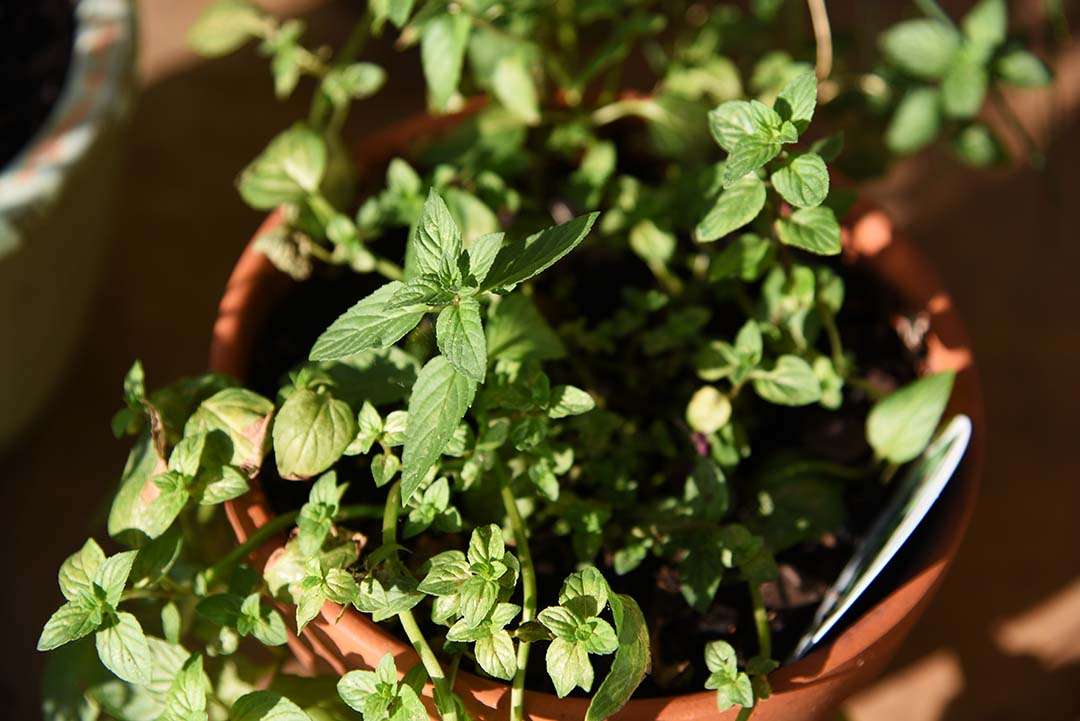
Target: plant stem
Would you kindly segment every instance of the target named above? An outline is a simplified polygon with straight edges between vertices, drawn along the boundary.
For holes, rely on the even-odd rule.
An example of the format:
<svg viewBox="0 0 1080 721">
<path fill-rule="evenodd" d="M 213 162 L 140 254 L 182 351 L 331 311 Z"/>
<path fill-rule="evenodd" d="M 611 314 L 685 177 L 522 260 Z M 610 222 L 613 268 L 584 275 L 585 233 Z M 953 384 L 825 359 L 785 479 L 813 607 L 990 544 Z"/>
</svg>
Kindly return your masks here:
<svg viewBox="0 0 1080 721">
<path fill-rule="evenodd" d="M 334 59 L 334 66 L 339 68 L 349 64 L 360 52 L 368 40 L 372 18 L 369 4 L 360 20 L 354 27 L 352 32 L 344 45 Z M 309 116 L 309 123 L 315 127 L 321 127 L 326 119 L 326 115 L 330 108 L 330 100 L 320 89 L 314 98 Z M 339 122 L 344 119 L 340 117 Z"/>
<path fill-rule="evenodd" d="M 951 27 L 956 27 L 949 15 L 939 6 L 936 0 L 914 0 L 914 4 L 926 15 L 943 23 Z"/>
<path fill-rule="evenodd" d="M 282 532 L 293 525 L 298 515 L 298 510 L 278 515 L 252 533 L 246 541 L 235 547 L 202 574 L 207 587 L 214 583 L 234 565 L 259 547 L 275 534 Z M 382 513 L 381 507 L 365 504 L 356 504 L 342 507 L 334 519 L 341 521 L 360 518 L 379 518 Z"/>
<path fill-rule="evenodd" d="M 406 610 L 397 614 L 398 619 L 408 639 L 417 653 L 435 688 L 434 699 L 443 721 L 457 721 L 457 713 L 453 702 L 451 686 L 437 658 L 410 610 Z M 385 503 L 382 527 L 382 540 L 384 545 L 392 546 L 397 544 L 397 525 L 401 507 L 400 481 L 396 481 L 391 488 Z"/>
<path fill-rule="evenodd" d="M 501 488 L 502 498 L 515 539 L 520 567 L 523 590 L 522 623 L 532 621 L 536 613 L 537 599 L 537 581 L 524 522 L 517 507 L 513 493 L 508 484 Z M 519 641 L 517 656 L 517 669 L 512 683 L 509 721 L 524 721 L 524 687 L 530 647 L 530 642 Z"/>
<path fill-rule="evenodd" d="M 749 587 L 753 610 L 753 615 L 758 642 L 759 655 L 765 658 L 771 658 L 771 634 L 768 622 L 767 612 L 759 584 L 750 582 Z"/>
<path fill-rule="evenodd" d="M 819 314 L 829 342 L 832 361 L 835 370 L 842 378 L 846 376 L 847 364 L 844 356 L 842 343 L 838 328 L 835 321 L 835 317 L 826 309 L 819 304 Z"/>
<path fill-rule="evenodd" d="M 216 563 L 201 574 L 208 588 L 215 582 L 224 574 L 230 570 L 234 564 L 246 557 L 273 536 L 284 531 L 295 523 L 298 512 L 294 511 L 276 516 L 252 533 L 246 541 L 236 546 Z"/>
<path fill-rule="evenodd" d="M 395 263 L 387 259 L 376 256 L 375 266 L 375 270 L 389 280 L 401 280 L 404 275 L 403 269 Z"/>
<path fill-rule="evenodd" d="M 809 10 L 816 43 L 816 60 L 815 73 L 819 82 L 827 79 L 831 72 L 833 59 L 831 32 L 830 24 L 824 0 L 806 0 Z"/>
<path fill-rule="evenodd" d="M 992 103 L 999 114 L 1016 134 L 1020 137 L 1027 154 L 1029 163 L 1037 170 L 1042 170 L 1045 166 L 1046 159 L 1038 145 L 1027 129 L 1015 114 L 1004 95 L 998 87 L 994 86 L 991 90 L 990 97 Z"/>
</svg>

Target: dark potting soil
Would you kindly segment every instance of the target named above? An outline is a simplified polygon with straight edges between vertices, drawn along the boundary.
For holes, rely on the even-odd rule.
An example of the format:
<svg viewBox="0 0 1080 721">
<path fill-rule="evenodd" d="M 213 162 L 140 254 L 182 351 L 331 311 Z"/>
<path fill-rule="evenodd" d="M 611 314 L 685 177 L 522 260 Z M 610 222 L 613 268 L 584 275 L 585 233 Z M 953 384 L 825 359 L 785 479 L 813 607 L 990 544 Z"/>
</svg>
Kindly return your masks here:
<svg viewBox="0 0 1080 721">
<path fill-rule="evenodd" d="M 4 166 L 24 148 L 42 126 L 60 95 L 71 61 L 74 40 L 75 22 L 72 0 L 3 0 L 0 4 L 0 79 L 5 97 L 0 106 L 0 167 Z"/>
<path fill-rule="evenodd" d="M 688 606 L 679 593 L 677 565 L 651 557 L 622 578 L 610 572 L 611 559 L 599 557 L 597 561 L 617 592 L 629 594 L 640 604 L 650 625 L 654 667 L 637 692 L 638 697 L 663 696 L 701 690 L 706 673 L 700 661 L 705 643 L 721 637 L 734 645 L 743 660 L 755 654 L 757 643 L 745 584 L 722 585 L 710 610 L 702 615 Z M 851 483 L 844 499 L 849 514 L 843 532 L 785 550 L 777 556 L 781 577 L 763 588 L 772 631 L 774 658 L 785 659 L 806 629 L 826 588 L 833 582 L 886 499 L 887 489 L 877 482 Z M 273 398 L 288 371 L 303 361 L 316 338 L 339 314 L 380 285 L 380 280 L 338 268 L 321 268 L 313 279 L 296 285 L 273 308 L 273 324 L 264 328 L 256 341 L 248 383 L 254 389 Z M 902 342 L 891 321 L 898 312 L 898 300 L 862 268 L 836 265 L 846 284 L 846 301 L 837 321 L 845 346 L 859 359 L 861 368 L 886 391 L 913 379 L 922 348 L 920 340 Z M 786 408 L 762 405 L 772 411 L 761 419 L 765 431 L 757 430 L 751 464 L 792 446 L 810 450 L 823 459 L 852 464 L 867 461 L 871 453 L 864 440 L 864 423 L 871 401 L 862 390 L 848 388 L 842 412 L 828 411 L 820 407 Z M 535 530 L 531 543 L 540 589 L 539 608 L 554 603 L 562 580 L 574 569 L 574 555 L 568 539 L 543 526 Z M 267 461 L 260 479 L 272 507 L 279 512 L 295 509 L 307 500 L 309 483 L 282 480 Z M 387 490 L 373 487 L 363 459 L 346 459 L 339 464 L 339 477 L 351 481 L 346 503 L 382 503 Z M 415 551 L 406 560 L 414 568 L 436 552 L 468 543 L 465 535 L 423 536 L 408 541 Z M 552 691 L 542 659 L 529 665 L 528 687 Z M 358 521 L 352 528 L 378 544 L 379 523 Z M 612 657 L 593 658 L 597 678 L 602 678 Z M 583 251 L 580 259 L 567 268 L 600 260 Z M 429 624 L 429 637 L 438 637 L 446 630 Z M 592 277 L 613 277 L 619 274 L 607 270 Z M 386 622 L 389 629 L 399 633 L 396 622 Z"/>
</svg>

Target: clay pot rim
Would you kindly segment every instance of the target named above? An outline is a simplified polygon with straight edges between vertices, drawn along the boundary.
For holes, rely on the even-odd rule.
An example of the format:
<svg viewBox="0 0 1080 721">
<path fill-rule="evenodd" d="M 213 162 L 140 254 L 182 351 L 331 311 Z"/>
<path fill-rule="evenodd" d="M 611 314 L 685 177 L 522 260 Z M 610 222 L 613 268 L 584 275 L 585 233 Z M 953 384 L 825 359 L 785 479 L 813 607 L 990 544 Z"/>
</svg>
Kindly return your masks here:
<svg viewBox="0 0 1080 721">
<path fill-rule="evenodd" d="M 928 539 L 919 570 L 830 641 L 798 661 L 781 667 L 769 676 L 775 695 L 766 703 L 829 679 L 855 672 L 862 663 L 862 655 L 885 638 L 891 630 L 922 611 L 926 598 L 936 590 L 957 551 L 973 511 L 982 464 L 983 412 L 977 373 L 965 330 L 939 276 L 920 250 L 895 230 L 883 212 L 863 205 L 855 209 L 844 224 L 845 259 L 862 263 L 896 292 L 906 307 L 929 314 L 928 357 L 923 373 L 954 369 L 958 373 L 948 413 L 963 412 L 973 419 L 974 433 L 968 454 L 950 488 L 954 489 L 946 511 L 948 517 L 938 528 L 939 533 Z M 242 253 L 228 281 L 214 328 L 210 354 L 210 369 L 243 378 L 254 337 L 274 298 L 292 283 L 253 247 L 254 239 L 284 223 L 284 214 L 278 209 L 263 222 Z M 391 651 L 404 671 L 419 661 L 411 646 L 354 610 L 328 602 L 303 635 L 319 656 L 332 659 L 329 666 L 339 674 L 356 667 L 373 665 L 384 652 Z M 356 156 L 360 170 L 381 164 L 403 149 L 458 122 L 458 117 L 432 118 L 421 114 L 368 137 Z M 631 700 L 617 717 L 671 719 L 717 718 L 714 692 L 704 691 L 681 695 Z M 260 488 L 226 504 L 227 516 L 240 542 L 273 517 Z M 459 671 L 455 688 L 477 712 L 506 706 L 510 685 Z M 535 719 L 582 718 L 589 699 L 559 698 L 546 692 L 526 690 L 526 707 Z M 284 536 L 271 539 L 252 556 L 257 567 L 262 568 L 273 552 L 284 546 Z M 302 663 L 311 665 L 316 658 L 290 633 L 290 645 Z M 339 638 L 370 651 L 380 649 L 377 656 L 333 649 Z"/>
</svg>

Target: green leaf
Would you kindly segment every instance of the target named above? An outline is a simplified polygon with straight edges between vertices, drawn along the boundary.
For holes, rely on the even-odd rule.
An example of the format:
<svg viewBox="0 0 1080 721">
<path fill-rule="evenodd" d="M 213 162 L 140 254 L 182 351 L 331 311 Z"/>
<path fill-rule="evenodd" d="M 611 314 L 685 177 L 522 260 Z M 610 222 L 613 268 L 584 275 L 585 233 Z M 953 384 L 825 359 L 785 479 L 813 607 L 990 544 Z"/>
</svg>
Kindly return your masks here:
<svg viewBox="0 0 1080 721">
<path fill-rule="evenodd" d="M 675 253 L 677 242 L 675 236 L 671 233 L 661 229 L 651 220 L 645 219 L 634 225 L 629 234 L 629 242 L 631 249 L 651 267 L 664 267 L 671 259 Z"/>
<path fill-rule="evenodd" d="M 961 25 L 964 34 L 972 43 L 981 47 L 987 52 L 997 47 L 1005 41 L 1007 29 L 1007 9 L 1005 0 L 980 0 L 968 13 L 963 19 Z"/>
<path fill-rule="evenodd" d="M 560 698 L 567 696 L 576 686 L 587 692 L 591 689 L 594 677 L 595 676 L 584 645 L 561 638 L 555 638 L 548 647 L 545 660 L 548 673 Z"/>
<path fill-rule="evenodd" d="M 486 327 L 486 338 L 487 352 L 491 358 L 518 361 L 530 359 L 539 360 L 550 360 L 565 357 L 566 351 L 560 338 L 544 319 L 530 297 L 520 293 L 516 293 L 501 298 L 491 306 Z"/>
<path fill-rule="evenodd" d="M 399 458 L 392 453 L 383 453 L 377 455 L 372 459 L 371 466 L 371 471 L 376 487 L 381 487 L 389 483 L 401 468 L 401 462 Z"/>
<path fill-rule="evenodd" d="M 102 611 L 99 605 L 95 605 L 92 601 L 69 601 L 59 608 L 47 621 L 37 643 L 37 651 L 49 651 L 88 635 L 97 629 L 102 621 Z"/>
<path fill-rule="evenodd" d="M 814 71 L 810 70 L 796 75 L 784 85 L 777 97 L 774 108 L 783 120 L 794 122 L 800 131 L 805 130 L 813 116 L 817 100 L 817 80 Z"/>
<path fill-rule="evenodd" d="M 727 424 L 731 417 L 732 409 L 730 399 L 713 386 L 707 385 L 698 389 L 691 398 L 686 409 L 686 418 L 687 422 L 693 430 L 707 434 L 714 433 Z"/>
<path fill-rule="evenodd" d="M 781 149 L 781 143 L 778 136 L 773 131 L 758 131 L 742 139 L 725 161 L 723 181 L 725 188 L 729 188 L 748 174 L 759 169 L 777 156 Z"/>
<path fill-rule="evenodd" d="M 138 551 L 125 551 L 108 558 L 98 566 L 93 583 L 104 592 L 106 604 L 114 608 L 118 605 L 136 557 Z"/>
<path fill-rule="evenodd" d="M 702 458 L 697 461 L 691 474 L 687 477 L 684 493 L 684 500 L 689 503 L 695 515 L 708 520 L 720 522 L 727 513 L 729 506 L 729 495 L 727 482 L 721 467 L 713 458 Z"/>
<path fill-rule="evenodd" d="M 487 524 L 476 528 L 471 535 L 467 555 L 469 561 L 473 564 L 497 561 L 501 560 L 505 554 L 505 547 L 501 529 L 493 524 Z"/>
<path fill-rule="evenodd" d="M 989 74 L 984 58 L 979 55 L 977 48 L 965 45 L 957 54 L 945 75 L 940 86 L 941 92 L 942 107 L 946 116 L 956 118 L 970 118 L 977 114 L 981 107 L 986 94 L 989 81 Z"/>
<path fill-rule="evenodd" d="M 771 176 L 771 182 L 779 194 L 791 205 L 801 208 L 809 208 L 819 206 L 827 197 L 829 190 L 829 175 L 824 160 L 816 153 L 806 153 L 795 157 L 786 165 Z"/>
<path fill-rule="evenodd" d="M 470 566 L 464 554 L 460 551 L 453 550 L 443 552 L 433 557 L 430 561 L 430 569 L 418 588 L 422 592 L 438 596 L 445 596 L 457 593 L 463 583 L 472 577 Z"/>
<path fill-rule="evenodd" d="M 469 272 L 476 284 L 481 284 L 490 270 L 492 264 L 502 246 L 505 235 L 499 231 L 479 236 L 468 249 L 469 267 Z"/>
<path fill-rule="evenodd" d="M 737 672 L 730 676 L 720 673 L 713 673 L 706 681 L 706 688 L 716 691 L 717 707 L 719 711 L 723 712 L 734 706 L 749 708 L 753 706 L 755 698 L 750 678 L 746 673 Z"/>
<path fill-rule="evenodd" d="M 798 406 L 817 402 L 821 396 L 820 383 L 811 366 L 804 359 L 791 355 L 783 355 L 777 361 L 774 367 L 767 371 L 759 371 L 753 374 L 753 385 L 756 393 L 764 399 L 772 403 L 791 406 Z"/>
<path fill-rule="evenodd" d="M 907 93 L 900 101 L 886 130 L 885 141 L 889 150 L 895 153 L 904 155 L 918 152 L 934 141 L 939 131 L 942 119 L 940 93 L 934 88 L 915 88 Z"/>
<path fill-rule="evenodd" d="M 225 465 L 211 475 L 205 487 L 199 500 L 201 505 L 213 505 L 237 498 L 251 490 L 246 475 L 233 466 Z"/>
<path fill-rule="evenodd" d="M 403 503 L 407 502 L 443 452 L 472 402 L 477 387 L 474 381 L 456 371 L 444 356 L 434 356 L 421 370 L 414 385 L 409 403 L 403 462 L 401 494 Z"/>
<path fill-rule="evenodd" d="M 960 44 L 960 38 L 957 32 L 947 25 L 934 19 L 918 19 L 902 22 L 892 27 L 883 34 L 879 40 L 880 47 L 888 61 L 905 72 L 920 79 L 931 80 L 941 78 L 948 68 Z"/>
<path fill-rule="evenodd" d="M 226 627 L 235 627 L 241 612 L 243 600 L 240 596 L 234 593 L 218 593 L 206 597 L 200 600 L 196 606 L 196 613 L 216 625 Z"/>
<path fill-rule="evenodd" d="M 95 641 L 99 657 L 104 665 L 121 679 L 137 685 L 144 685 L 150 683 L 151 657 L 147 640 L 139 623 L 131 613 L 120 612 L 112 623 L 103 627 L 96 632 Z"/>
<path fill-rule="evenodd" d="M 408 20 L 413 8 L 415 0 L 373 0 L 371 7 L 375 17 L 375 22 L 380 25 L 388 18 L 395 26 L 399 28 L 403 27 Z"/>
<path fill-rule="evenodd" d="M 1042 87 L 1050 84 L 1053 78 L 1051 72 L 1038 57 L 1022 48 L 1012 48 L 1004 52 L 995 60 L 994 71 L 1003 83 L 1023 87 Z"/>
<path fill-rule="evenodd" d="M 450 102 L 457 93 L 471 24 L 469 16 L 465 13 L 442 13 L 428 21 L 421 34 L 421 61 L 429 92 L 429 104 L 432 110 L 439 112 L 448 112 Z"/>
<path fill-rule="evenodd" d="M 316 577 L 307 576 L 301 584 L 296 602 L 295 621 L 298 634 L 303 632 L 308 623 L 318 616 L 327 599 L 321 580 Z"/>
<path fill-rule="evenodd" d="M 105 561 L 106 557 L 98 544 L 92 539 L 88 539 L 80 550 L 66 559 L 59 571 L 59 586 L 65 598 L 69 601 L 74 601 L 87 594 L 93 595 L 93 581 L 101 564 Z"/>
<path fill-rule="evenodd" d="M 474 647 L 475 658 L 484 671 L 494 677 L 506 680 L 511 680 L 517 671 L 516 651 L 513 641 L 507 631 L 498 631 L 490 636 L 477 640 Z"/>
<path fill-rule="evenodd" d="M 412 273 L 407 277 L 432 276 L 437 277 L 445 283 L 450 281 L 457 271 L 458 260 L 462 250 L 462 239 L 460 229 L 450 213 L 446 203 L 436 190 L 430 189 L 414 233 L 410 240 L 412 247 L 412 263 L 409 269 Z"/>
<path fill-rule="evenodd" d="M 217 57 L 233 52 L 249 40 L 258 37 L 264 31 L 266 24 L 263 14 L 258 7 L 244 0 L 219 0 L 204 10 L 198 19 L 190 28 L 187 37 L 188 45 L 198 53 L 206 57 Z"/>
<path fill-rule="evenodd" d="M 237 629 L 243 637 L 250 635 L 254 637 L 265 646 L 277 646 L 284 645 L 288 638 L 285 624 L 280 614 L 275 610 L 263 604 L 259 592 L 253 592 L 245 598 L 240 609 L 240 616 L 237 621 Z"/>
<path fill-rule="evenodd" d="M 323 79 L 320 85 L 321 89 L 336 106 L 344 107 L 352 100 L 365 98 L 374 94 L 385 84 L 386 74 L 383 69 L 376 65 L 364 62 L 350 64 L 339 68 L 332 68 Z"/>
<path fill-rule="evenodd" d="M 294 392 L 282 406 L 273 425 L 273 441 L 278 472 L 284 479 L 300 479 L 312 477 L 330 468 L 342 455 L 357 433 L 356 418 L 348 404 L 335 398 L 327 392 L 319 393 L 306 388 Z"/>
<path fill-rule="evenodd" d="M 708 118 L 710 131 L 716 141 L 726 152 L 731 153 L 743 138 L 753 133 L 756 127 L 754 119 L 754 110 L 749 101 L 733 100 L 721 104 L 709 113 Z"/>
<path fill-rule="evenodd" d="M 599 570 L 592 566 L 587 567 L 568 576 L 565 580 L 559 594 L 559 604 L 565 605 L 578 598 L 587 598 L 591 600 L 590 615 L 597 615 L 607 607 L 610 591 L 608 584 Z"/>
<path fill-rule="evenodd" d="M 266 450 L 270 423 L 274 410 L 274 404 L 256 393 L 240 388 L 227 388 L 216 393 L 202 402 L 184 426 L 184 435 L 188 436 L 215 431 L 224 431 L 232 442 L 232 455 L 228 462 L 253 475 L 261 466 Z"/>
<path fill-rule="evenodd" d="M 464 298 L 445 307 L 439 314 L 436 324 L 436 333 L 439 350 L 459 373 L 478 383 L 482 383 L 486 374 L 487 360 L 487 352 L 483 326 L 481 321 L 479 300 L 473 298 Z"/>
<path fill-rule="evenodd" d="M 516 241 L 502 247 L 497 255 L 487 276 L 481 286 L 482 290 L 510 288 L 535 276 L 555 263 L 576 247 L 587 235 L 599 214 L 591 213 Z"/>
<path fill-rule="evenodd" d="M 649 636 L 646 621 L 636 602 L 629 595 L 615 594 L 609 599 L 616 627 L 618 646 L 610 670 L 595 692 L 586 714 L 586 721 L 600 721 L 614 715 L 630 699 L 650 668 Z"/>
<path fill-rule="evenodd" d="M 170 601 L 163 606 L 161 612 L 161 622 L 164 635 L 167 641 L 177 645 L 182 634 L 183 620 L 179 609 L 175 602 Z"/>
<path fill-rule="evenodd" d="M 229 717 L 230 721 L 311 721 L 310 717 L 293 702 L 274 691 L 264 690 L 250 693 L 241 697 L 234 703 Z"/>
<path fill-rule="evenodd" d="M 309 194 L 317 191 L 327 166 L 327 147 L 322 135 L 302 124 L 297 124 L 277 136 L 263 152 L 243 170 L 238 180 L 240 194 L 248 204 L 257 209 L 270 210 L 281 204 L 300 202 Z"/>
<path fill-rule="evenodd" d="M 867 438 L 877 457 L 895 464 L 902 464 L 914 459 L 924 450 L 930 441 L 946 408 L 952 390 L 955 374 L 950 371 L 921 378 L 898 390 L 876 403 L 867 418 L 866 427 Z"/>
<path fill-rule="evenodd" d="M 736 652 L 728 642 L 721 640 L 706 643 L 704 655 L 707 669 L 713 673 L 721 673 L 731 676 L 736 674 L 738 665 Z"/>
<path fill-rule="evenodd" d="M 955 153 L 966 163 L 974 167 L 984 168 L 1000 164 L 1005 157 L 1004 150 L 991 129 L 982 123 L 974 123 L 962 129 L 953 140 L 952 147 Z"/>
<path fill-rule="evenodd" d="M 775 224 L 776 233 L 782 243 L 819 255 L 835 255 L 841 253 L 841 242 L 840 227 L 831 208 L 820 206 L 808 208 L 800 208 L 787 217 L 778 219 Z"/>
<path fill-rule="evenodd" d="M 368 350 L 388 347 L 397 341 L 416 326 L 428 310 L 427 306 L 410 306 L 390 308 L 390 300 L 405 285 L 399 281 L 394 281 L 383 286 L 359 302 L 339 317 L 318 338 L 309 355 L 310 360 L 339 360 Z"/>
<path fill-rule="evenodd" d="M 694 237 L 699 242 L 710 242 L 722 237 L 753 221 L 760 213 L 766 203 L 766 190 L 762 181 L 754 175 L 747 175 L 723 190 L 712 208 L 695 228 Z"/>
<path fill-rule="evenodd" d="M 775 244 L 768 239 L 752 233 L 744 233 L 734 239 L 718 254 L 714 256 L 709 269 L 708 280 L 713 282 L 729 278 L 737 278 L 745 282 L 753 282 L 760 278 L 775 260 Z"/>
<path fill-rule="evenodd" d="M 536 125 L 540 119 L 538 96 L 536 85 L 524 57 L 518 53 L 503 57 L 496 63 L 492 79 L 492 87 L 496 98 L 515 116 L 528 125 Z"/>
<path fill-rule="evenodd" d="M 154 539 L 165 533 L 183 510 L 191 496 L 188 486 L 191 479 L 177 472 L 169 471 L 153 478 L 151 483 L 154 490 L 148 496 L 149 500 L 143 520 L 143 530 L 150 539 Z"/>
<path fill-rule="evenodd" d="M 494 581 L 479 577 L 472 577 L 463 584 L 459 591 L 459 610 L 462 615 L 464 623 L 470 628 L 474 628 L 478 626 L 485 620 L 497 601 L 499 587 Z"/>
<path fill-rule="evenodd" d="M 570 385 L 560 385 L 553 388 L 551 392 L 551 402 L 548 408 L 548 417 L 554 419 L 583 414 L 595 408 L 595 402 L 591 395 L 585 391 Z"/>
<path fill-rule="evenodd" d="M 203 721 L 207 720 L 206 707 L 206 697 L 209 684 L 203 670 L 203 660 L 201 655 L 193 654 L 186 662 L 171 684 L 165 698 L 161 721 Z"/>
</svg>

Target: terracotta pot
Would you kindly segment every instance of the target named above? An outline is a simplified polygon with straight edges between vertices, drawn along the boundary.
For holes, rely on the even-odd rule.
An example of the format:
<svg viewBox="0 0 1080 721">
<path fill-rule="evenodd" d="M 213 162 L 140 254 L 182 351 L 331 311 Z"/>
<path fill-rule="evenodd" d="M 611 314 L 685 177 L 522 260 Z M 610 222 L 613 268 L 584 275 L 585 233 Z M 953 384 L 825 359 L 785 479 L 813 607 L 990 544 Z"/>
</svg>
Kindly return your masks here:
<svg viewBox="0 0 1080 721">
<path fill-rule="evenodd" d="M 74 50 L 60 96 L 37 134 L 12 161 L 0 169 L 0 409 L 0 451 L 13 443 L 55 392 L 78 347 L 108 249 L 115 180 L 122 158 L 124 131 L 135 89 L 135 17 L 131 1 L 78 0 L 71 5 L 76 20 Z"/>
<path fill-rule="evenodd" d="M 863 264 L 894 290 L 910 311 L 925 313 L 930 320 L 929 351 L 923 372 L 958 370 L 950 411 L 968 414 L 974 421 L 973 443 L 958 474 L 938 503 L 936 523 L 921 537 L 912 572 L 894 590 L 828 644 L 795 663 L 780 668 L 769 677 L 775 694 L 758 706 L 753 717 L 756 721 L 794 720 L 805 721 L 827 717 L 841 701 L 881 673 L 936 591 L 957 551 L 974 506 L 982 458 L 983 415 L 975 367 L 962 324 L 935 271 L 912 243 L 896 233 L 889 219 L 877 210 L 861 209 L 844 225 L 845 259 Z M 234 269 L 223 298 L 214 331 L 210 356 L 211 369 L 243 378 L 247 375 L 253 341 L 275 301 L 292 283 L 249 244 Z M 402 672 L 419 662 L 409 645 L 355 611 L 327 603 L 320 616 L 306 628 L 301 639 L 289 639 L 299 662 L 311 672 L 321 667 L 339 674 L 354 668 L 372 668 L 387 651 L 392 651 Z M 697 721 L 735 718 L 735 711 L 718 715 L 713 691 L 672 697 L 633 700 L 614 718 L 626 720 Z M 367 140 L 356 157 L 361 171 L 377 169 L 391 157 L 403 154 L 417 141 L 430 137 L 454 119 L 413 118 Z M 460 671 L 455 685 L 470 712 L 482 721 L 506 718 L 509 686 Z M 273 516 L 261 491 L 257 489 L 227 505 L 228 518 L 241 542 Z M 530 691 L 526 695 L 527 716 L 536 720 L 582 719 L 588 703 L 586 699 L 560 699 L 550 694 Z M 259 569 L 286 540 L 284 535 L 269 541 L 252 556 Z M 273 213 L 258 231 L 264 233 L 282 222 L 280 213 Z M 431 709 L 430 687 L 425 701 Z"/>
</svg>

